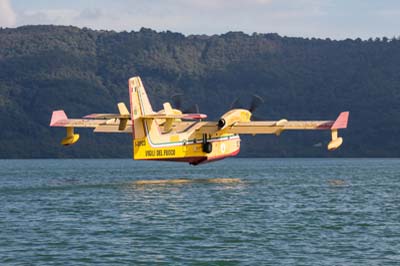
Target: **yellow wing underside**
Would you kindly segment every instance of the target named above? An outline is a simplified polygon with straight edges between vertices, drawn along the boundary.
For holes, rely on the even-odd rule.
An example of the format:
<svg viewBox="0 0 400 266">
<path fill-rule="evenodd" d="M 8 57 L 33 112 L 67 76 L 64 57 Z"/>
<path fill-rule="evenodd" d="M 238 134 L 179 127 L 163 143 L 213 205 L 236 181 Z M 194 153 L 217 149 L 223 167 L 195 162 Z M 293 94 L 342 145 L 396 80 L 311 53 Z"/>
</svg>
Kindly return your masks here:
<svg viewBox="0 0 400 266">
<path fill-rule="evenodd" d="M 68 119 L 59 124 L 53 126 L 61 127 L 84 128 L 94 128 L 94 132 L 101 133 L 132 133 L 132 125 L 131 121 L 128 121 L 127 124 L 126 128 L 122 130 L 119 130 L 120 120 L 118 119 Z"/>
</svg>

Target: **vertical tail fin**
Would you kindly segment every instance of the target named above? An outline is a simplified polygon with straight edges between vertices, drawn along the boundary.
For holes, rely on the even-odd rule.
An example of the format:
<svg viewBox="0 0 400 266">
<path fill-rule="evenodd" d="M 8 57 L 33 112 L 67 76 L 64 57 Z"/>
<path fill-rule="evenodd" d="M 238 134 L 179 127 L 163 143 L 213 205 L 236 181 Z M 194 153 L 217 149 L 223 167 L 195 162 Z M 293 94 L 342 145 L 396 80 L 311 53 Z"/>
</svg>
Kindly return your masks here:
<svg viewBox="0 0 400 266">
<path fill-rule="evenodd" d="M 158 131 L 158 126 L 154 120 L 148 121 L 144 121 L 141 117 L 145 115 L 153 114 L 154 112 L 151 105 L 144 87 L 140 78 L 141 77 L 134 77 L 129 79 L 129 91 L 130 99 L 131 117 L 133 128 L 133 135 L 134 139 L 138 139 L 146 137 L 149 131 Z"/>
<path fill-rule="evenodd" d="M 137 111 L 135 112 L 131 112 L 132 116 L 132 119 L 135 119 L 141 116 L 142 116 L 154 113 L 146 92 L 143 85 L 141 80 L 140 77 L 134 77 L 129 79 L 129 88 L 131 100 L 131 105 L 132 111 Z"/>
</svg>

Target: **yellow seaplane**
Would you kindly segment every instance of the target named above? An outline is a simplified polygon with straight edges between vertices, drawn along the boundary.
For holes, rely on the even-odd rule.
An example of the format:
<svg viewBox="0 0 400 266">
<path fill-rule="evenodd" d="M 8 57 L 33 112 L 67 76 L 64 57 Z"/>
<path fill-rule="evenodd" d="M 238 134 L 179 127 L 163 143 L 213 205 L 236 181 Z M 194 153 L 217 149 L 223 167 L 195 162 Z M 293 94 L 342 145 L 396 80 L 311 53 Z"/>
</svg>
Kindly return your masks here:
<svg viewBox="0 0 400 266">
<path fill-rule="evenodd" d="M 218 160 L 237 155 L 240 149 L 240 139 L 239 134 L 274 134 L 278 136 L 285 130 L 330 130 L 332 139 L 327 146 L 328 150 L 334 150 L 340 147 L 343 141 L 338 135 L 338 130 L 347 127 L 349 112 L 342 112 L 335 121 L 290 121 L 283 119 L 276 121 L 251 121 L 252 113 L 248 110 L 239 108 L 230 110 L 220 117 L 219 121 L 203 121 L 208 117 L 204 114 L 196 113 L 184 113 L 180 110 L 173 108 L 169 102 L 163 103 L 163 109 L 157 112 L 153 110 L 140 77 L 133 77 L 128 80 L 130 107 L 129 111 L 124 103 L 118 103 L 119 114 L 91 114 L 79 119 L 69 119 L 63 110 L 53 111 L 50 124 L 51 127 L 65 127 L 67 135 L 60 143 L 66 146 L 74 144 L 79 140 L 79 134 L 74 134 L 74 128 L 94 128 L 94 133 L 127 133 L 132 134 L 133 148 L 133 160 L 154 160 L 187 162 L 193 165 Z"/>
</svg>

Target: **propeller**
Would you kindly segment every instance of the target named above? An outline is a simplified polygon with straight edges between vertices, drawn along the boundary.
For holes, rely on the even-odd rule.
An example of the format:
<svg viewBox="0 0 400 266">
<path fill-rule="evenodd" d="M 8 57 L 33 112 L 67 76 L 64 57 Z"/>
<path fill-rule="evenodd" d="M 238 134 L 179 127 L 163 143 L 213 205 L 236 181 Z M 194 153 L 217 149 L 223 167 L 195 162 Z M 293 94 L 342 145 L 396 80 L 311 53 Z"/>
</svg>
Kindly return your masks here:
<svg viewBox="0 0 400 266">
<path fill-rule="evenodd" d="M 262 120 L 264 119 L 256 115 L 254 115 L 254 113 L 259 107 L 260 106 L 265 103 L 264 99 L 260 96 L 256 94 L 253 94 L 251 98 L 250 104 L 246 108 L 241 102 L 239 97 L 236 97 L 232 103 L 230 107 L 230 109 L 245 109 L 249 110 L 252 114 L 252 120 Z"/>
<path fill-rule="evenodd" d="M 252 113 L 261 105 L 264 104 L 265 101 L 264 100 L 262 97 L 256 94 L 254 94 L 253 93 L 252 98 L 250 105 L 249 111 Z"/>
<path fill-rule="evenodd" d="M 182 106 L 183 98 L 183 94 L 181 93 L 177 93 L 173 95 L 172 95 L 171 99 L 173 103 L 173 105 L 175 108 L 180 110 Z"/>
<path fill-rule="evenodd" d="M 198 104 L 194 104 L 188 107 L 184 107 L 183 104 L 183 100 L 184 94 L 180 93 L 179 93 L 172 95 L 172 97 L 171 98 L 173 103 L 173 107 L 182 111 L 182 113 L 200 113 Z"/>
<path fill-rule="evenodd" d="M 182 110 L 183 113 L 200 113 L 198 104 L 195 104 L 187 108 Z"/>
<path fill-rule="evenodd" d="M 243 106 L 240 102 L 240 101 L 239 97 L 236 97 L 232 103 L 231 102 L 230 109 L 239 109 L 243 108 Z"/>
</svg>

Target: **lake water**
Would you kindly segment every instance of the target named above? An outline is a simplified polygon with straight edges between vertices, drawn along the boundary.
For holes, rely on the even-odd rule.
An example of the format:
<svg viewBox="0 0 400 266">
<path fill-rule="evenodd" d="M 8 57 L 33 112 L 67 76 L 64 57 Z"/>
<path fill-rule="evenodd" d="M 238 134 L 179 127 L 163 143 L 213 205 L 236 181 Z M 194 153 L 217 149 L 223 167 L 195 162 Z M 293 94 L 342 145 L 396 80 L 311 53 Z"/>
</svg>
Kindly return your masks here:
<svg viewBox="0 0 400 266">
<path fill-rule="evenodd" d="M 142 162 L 115 159 L 111 160 L 0 160 L 0 265 L 400 265 L 400 159 L 231 159 L 195 167 L 179 163 Z M 147 184 L 138 180 L 160 180 L 187 179 L 184 183 Z"/>
</svg>

